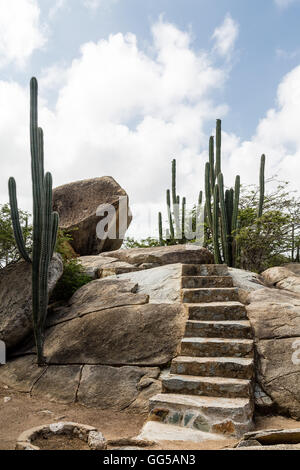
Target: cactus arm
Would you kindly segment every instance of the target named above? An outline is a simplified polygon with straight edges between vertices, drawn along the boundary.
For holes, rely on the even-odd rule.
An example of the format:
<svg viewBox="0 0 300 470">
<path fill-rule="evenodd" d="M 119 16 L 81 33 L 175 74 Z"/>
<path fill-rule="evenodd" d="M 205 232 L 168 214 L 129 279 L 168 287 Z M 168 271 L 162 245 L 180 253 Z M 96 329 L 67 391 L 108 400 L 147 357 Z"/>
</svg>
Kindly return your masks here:
<svg viewBox="0 0 300 470">
<path fill-rule="evenodd" d="M 210 181 L 211 191 L 213 194 L 215 182 L 215 175 L 214 164 L 215 166 L 214 157 L 214 138 L 212 135 L 209 140 L 209 154 L 210 172 Z"/>
<path fill-rule="evenodd" d="M 220 204 L 221 216 L 222 235 L 223 245 L 223 252 L 225 263 L 230 266 L 229 252 L 228 233 L 228 222 L 225 203 L 224 192 L 224 188 L 223 177 L 222 173 L 219 173 L 218 177 L 219 195 Z"/>
<path fill-rule="evenodd" d="M 205 186 L 206 206 L 206 211 L 208 223 L 208 225 L 213 232 L 212 206 L 211 208 L 211 195 L 210 174 L 210 164 L 211 163 L 207 162 L 205 168 Z"/>
<path fill-rule="evenodd" d="M 158 220 L 159 236 L 159 241 L 161 246 L 163 246 L 163 233 L 162 220 L 162 216 L 161 212 L 159 212 L 158 216 Z"/>
<path fill-rule="evenodd" d="M 40 291 L 40 307 L 39 324 L 43 330 L 47 314 L 48 298 L 48 275 L 51 258 L 51 254 L 53 238 L 52 199 L 52 177 L 50 173 L 46 173 L 44 181 L 45 195 L 45 202 L 43 214 L 43 227 L 42 240 L 40 264 L 40 283 L 39 287 Z"/>
<path fill-rule="evenodd" d="M 177 203 L 176 202 L 177 197 L 176 190 L 176 159 L 173 159 L 172 164 L 172 196 L 173 204 Z"/>
<path fill-rule="evenodd" d="M 185 238 L 185 213 L 186 203 L 186 199 L 184 196 L 182 199 L 182 240 L 184 244 Z"/>
<path fill-rule="evenodd" d="M 237 228 L 238 213 L 240 194 L 240 177 L 238 174 L 236 177 L 234 195 L 233 213 L 232 218 L 232 234 L 235 236 Z"/>
<path fill-rule="evenodd" d="M 214 194 L 213 215 L 213 237 L 214 253 L 215 263 L 217 264 L 221 264 L 222 262 L 219 245 L 219 188 L 217 183 L 216 182 L 214 189 Z"/>
<path fill-rule="evenodd" d="M 52 258 L 55 250 L 58 232 L 59 218 L 59 216 L 57 212 L 52 212 L 51 217 L 52 218 L 51 223 L 52 228 L 51 245 L 51 249 L 50 254 L 51 252 L 50 261 Z"/>
<path fill-rule="evenodd" d="M 263 213 L 263 209 L 265 194 L 265 163 L 266 159 L 265 155 L 263 155 L 261 156 L 260 175 L 260 195 L 258 211 L 258 218 L 260 218 L 261 217 Z"/>
<path fill-rule="evenodd" d="M 200 191 L 198 199 L 198 205 L 201 206 L 203 201 L 203 191 Z"/>
<path fill-rule="evenodd" d="M 43 130 L 40 128 L 38 128 L 38 146 L 39 166 L 40 174 L 39 178 L 43 185 L 44 183 L 44 141 Z"/>
<path fill-rule="evenodd" d="M 218 176 L 221 171 L 221 120 L 218 119 L 216 123 L 216 160 L 215 177 L 217 178 Z"/>
<path fill-rule="evenodd" d="M 174 239 L 174 229 L 171 210 L 171 205 L 170 190 L 167 190 L 166 196 L 167 202 L 167 208 L 168 216 L 170 231 L 170 236 L 173 241 Z"/>
<path fill-rule="evenodd" d="M 31 263 L 31 260 L 27 252 L 26 245 L 24 239 L 23 234 L 20 223 L 18 207 L 17 200 L 16 188 L 16 184 L 15 179 L 11 177 L 9 180 L 9 196 L 11 212 L 11 217 L 13 228 L 15 240 L 20 254 L 25 261 Z"/>
<path fill-rule="evenodd" d="M 172 196 L 173 210 L 175 226 L 175 237 L 178 239 L 180 237 L 179 233 L 180 229 L 179 212 L 179 207 L 177 202 L 176 185 L 176 159 L 173 159 L 172 164 Z"/>
</svg>

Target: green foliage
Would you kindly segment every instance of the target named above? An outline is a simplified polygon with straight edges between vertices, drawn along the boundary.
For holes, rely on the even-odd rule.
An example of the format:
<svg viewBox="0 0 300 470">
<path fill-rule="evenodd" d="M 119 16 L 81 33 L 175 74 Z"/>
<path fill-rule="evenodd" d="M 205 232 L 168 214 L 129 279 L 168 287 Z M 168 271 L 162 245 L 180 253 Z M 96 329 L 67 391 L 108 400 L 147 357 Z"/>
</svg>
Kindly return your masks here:
<svg viewBox="0 0 300 470">
<path fill-rule="evenodd" d="M 122 247 L 127 249 L 130 248 L 143 248 L 161 246 L 160 242 L 157 239 L 149 237 L 145 239 L 138 241 L 133 238 L 129 237 L 127 237 L 124 241 Z"/>
<path fill-rule="evenodd" d="M 91 278 L 85 273 L 84 269 L 80 263 L 76 258 L 71 259 L 64 259 L 64 269 L 63 274 L 56 286 L 51 296 L 51 302 L 64 301 L 68 300 L 79 288 L 88 283 L 91 282 Z"/>
<path fill-rule="evenodd" d="M 71 245 L 72 237 L 66 230 L 59 228 L 57 238 L 55 250 L 58 254 L 60 254 L 62 258 L 64 263 L 68 262 L 67 261 L 76 257 L 76 255 Z"/>
<path fill-rule="evenodd" d="M 251 267 L 254 271 L 259 272 L 270 267 L 288 262 L 299 261 L 300 241 L 300 199 L 295 191 L 289 190 L 289 183 L 278 181 L 273 177 L 266 181 L 266 185 L 270 185 L 275 188 L 264 195 L 264 211 L 261 218 L 257 218 L 257 209 L 261 195 L 260 187 L 250 186 L 242 188 L 241 205 L 241 209 L 239 213 L 239 232 L 237 236 L 240 267 L 247 269 Z"/>
<path fill-rule="evenodd" d="M 16 242 L 14 235 L 11 217 L 11 212 L 9 204 L 0 205 L 0 269 L 6 266 L 11 263 L 18 261 L 20 258 L 20 254 Z M 30 253 L 32 245 L 32 227 L 29 223 L 30 214 L 26 212 L 19 210 L 19 216 L 20 224 L 26 250 Z"/>
<path fill-rule="evenodd" d="M 26 247 L 23 231 L 21 226 L 17 201 L 16 182 L 12 176 L 8 182 L 11 214 L 14 235 L 19 252 L 25 261 L 32 264 L 32 303 L 33 327 L 37 353 L 37 361 L 40 366 L 44 365 L 45 359 L 43 354 L 44 338 L 44 331 L 48 306 L 48 279 L 49 267 L 53 254 L 56 242 L 58 227 L 58 214 L 52 211 L 52 176 L 48 171 L 45 175 L 44 168 L 44 141 L 42 129 L 38 127 L 38 86 L 36 78 L 32 78 L 30 82 L 30 134 L 31 156 L 32 183 L 33 203 L 33 234 L 32 257 L 30 257 Z"/>
<path fill-rule="evenodd" d="M 253 218 L 253 210 L 248 209 L 240 211 L 240 218 L 244 225 L 240 229 L 236 237 L 239 248 L 239 257 L 238 261 L 239 267 L 250 271 L 261 272 L 279 262 L 286 262 L 288 258 L 284 254 L 288 246 L 286 243 L 286 235 L 290 224 L 290 220 L 289 216 L 283 214 L 277 210 L 265 212 L 260 218 L 255 220 L 256 223 L 250 223 Z M 259 225 L 259 231 L 257 228 L 257 222 Z M 250 217 L 247 222 L 248 215 Z"/>
</svg>

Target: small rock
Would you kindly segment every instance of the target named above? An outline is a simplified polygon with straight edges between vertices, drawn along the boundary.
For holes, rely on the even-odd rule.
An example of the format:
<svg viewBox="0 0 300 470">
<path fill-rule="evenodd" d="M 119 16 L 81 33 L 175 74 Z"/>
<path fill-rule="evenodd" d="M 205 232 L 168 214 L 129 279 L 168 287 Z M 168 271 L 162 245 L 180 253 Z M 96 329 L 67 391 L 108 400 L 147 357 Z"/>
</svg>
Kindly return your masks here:
<svg viewBox="0 0 300 470">
<path fill-rule="evenodd" d="M 61 422 L 57 422 L 59 423 L 53 423 L 49 425 L 49 428 L 51 432 L 56 433 L 62 430 L 63 430 L 63 429 L 65 425 L 65 423 Z"/>
<path fill-rule="evenodd" d="M 42 410 L 40 411 L 39 411 L 36 413 L 49 415 L 53 414 L 53 412 L 49 410 Z"/>
<path fill-rule="evenodd" d="M 252 439 L 248 439 L 250 440 L 243 440 L 238 443 L 237 448 L 245 447 L 262 446 L 260 442 L 256 440 Z"/>
<path fill-rule="evenodd" d="M 89 447 L 93 450 L 105 450 L 107 447 L 106 441 L 104 437 L 101 432 L 94 431 L 90 431 L 88 437 L 88 443 Z"/>
<path fill-rule="evenodd" d="M 4 403 L 9 403 L 7 402 L 11 401 L 12 398 L 10 397 L 4 397 L 4 401 L 3 399 Z"/>
</svg>

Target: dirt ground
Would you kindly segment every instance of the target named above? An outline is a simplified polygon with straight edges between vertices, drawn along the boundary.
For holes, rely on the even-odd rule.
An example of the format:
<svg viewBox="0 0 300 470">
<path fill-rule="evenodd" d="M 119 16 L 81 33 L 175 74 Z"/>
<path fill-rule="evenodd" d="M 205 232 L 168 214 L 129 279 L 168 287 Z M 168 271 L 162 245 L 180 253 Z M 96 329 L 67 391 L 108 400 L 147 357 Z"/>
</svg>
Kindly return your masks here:
<svg viewBox="0 0 300 470">
<path fill-rule="evenodd" d="M 108 440 L 134 437 L 138 435 L 147 417 L 147 414 L 137 414 L 107 410 L 90 409 L 77 404 L 65 405 L 39 399 L 31 398 L 26 394 L 13 392 L 0 384 L 0 450 L 11 450 L 15 448 L 17 438 L 22 432 L 32 427 L 59 421 L 72 421 L 93 426 L 99 429 Z M 238 440 L 232 439 L 218 441 L 207 441 L 200 443 L 163 441 L 151 448 L 157 450 L 218 450 L 233 446 Z M 271 417 L 256 417 L 256 429 L 300 428 L 300 422 L 282 417 L 275 416 Z"/>
</svg>

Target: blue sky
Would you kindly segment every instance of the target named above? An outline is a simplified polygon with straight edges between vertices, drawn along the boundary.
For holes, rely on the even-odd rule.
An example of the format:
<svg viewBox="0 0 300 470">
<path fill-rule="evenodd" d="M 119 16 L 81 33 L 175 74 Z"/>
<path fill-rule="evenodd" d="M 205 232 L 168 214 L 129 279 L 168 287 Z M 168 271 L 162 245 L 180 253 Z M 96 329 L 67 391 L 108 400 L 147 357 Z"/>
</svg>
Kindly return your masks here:
<svg viewBox="0 0 300 470">
<path fill-rule="evenodd" d="M 164 205 L 164 193 L 169 184 L 170 162 L 174 155 L 178 158 L 179 188 L 192 204 L 202 184 L 208 138 L 218 117 L 223 118 L 225 175 L 229 184 L 238 171 L 244 183 L 255 183 L 260 153 L 266 152 L 268 175 L 278 173 L 299 188 L 300 129 L 297 125 L 300 102 L 300 38 L 299 33 L 300 1 L 291 0 L 11 0 L 0 0 L 0 28 L 4 33 L 0 45 L 0 147 L 2 164 L 0 203 L 7 201 L 6 180 L 11 173 L 20 178 L 20 198 L 24 207 L 30 208 L 30 191 L 27 148 L 28 81 L 33 74 L 40 80 L 41 120 L 46 136 L 46 157 L 57 184 L 83 178 L 109 174 L 115 177 L 128 192 L 136 214 L 131 234 L 145 236 L 156 222 L 157 210 Z"/>
<path fill-rule="evenodd" d="M 70 61 L 76 57 L 81 44 L 106 38 L 111 34 L 133 32 L 137 37 L 141 48 L 147 48 L 151 42 L 151 26 L 162 13 L 166 20 L 175 24 L 182 30 L 192 29 L 193 36 L 193 48 L 198 49 L 207 49 L 212 46 L 211 35 L 216 26 L 220 24 L 228 12 L 239 24 L 239 36 L 229 80 L 223 90 L 222 99 L 230 104 L 231 111 L 226 120 L 226 127 L 243 138 L 250 138 L 254 132 L 259 118 L 263 116 L 266 110 L 273 106 L 278 84 L 284 75 L 300 62 L 300 38 L 299 34 L 300 2 L 295 1 L 290 3 L 283 0 L 281 8 L 274 0 L 119 0 L 103 0 L 99 2 L 99 8 L 86 8 L 81 0 L 64 1 L 51 22 L 51 35 L 46 51 L 36 54 L 32 61 L 31 68 L 38 70 L 49 65 L 50 61 Z M 44 0 L 40 2 L 42 18 L 46 22 L 54 0 Z"/>
</svg>

